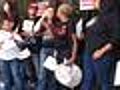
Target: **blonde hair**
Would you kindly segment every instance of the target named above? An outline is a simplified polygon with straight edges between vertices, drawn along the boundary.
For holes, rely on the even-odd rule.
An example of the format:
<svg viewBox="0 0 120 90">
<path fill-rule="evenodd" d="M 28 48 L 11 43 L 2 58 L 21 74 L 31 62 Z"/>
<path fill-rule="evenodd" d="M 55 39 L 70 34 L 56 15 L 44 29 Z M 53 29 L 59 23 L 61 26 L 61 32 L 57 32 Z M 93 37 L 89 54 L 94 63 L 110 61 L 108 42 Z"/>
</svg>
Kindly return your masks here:
<svg viewBox="0 0 120 90">
<path fill-rule="evenodd" d="M 58 10 L 57 11 L 63 14 L 67 17 L 68 17 L 72 14 L 73 8 L 70 4 L 61 4 L 58 8 Z"/>
</svg>

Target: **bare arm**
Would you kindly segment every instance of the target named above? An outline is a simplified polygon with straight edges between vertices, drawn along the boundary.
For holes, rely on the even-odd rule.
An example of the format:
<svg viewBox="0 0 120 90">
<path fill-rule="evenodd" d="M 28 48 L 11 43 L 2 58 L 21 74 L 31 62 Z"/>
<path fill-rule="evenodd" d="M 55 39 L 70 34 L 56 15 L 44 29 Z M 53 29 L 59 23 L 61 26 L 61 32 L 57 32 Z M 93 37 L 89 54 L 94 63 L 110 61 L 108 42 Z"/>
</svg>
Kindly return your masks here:
<svg viewBox="0 0 120 90">
<path fill-rule="evenodd" d="M 77 51 L 77 46 L 78 48 L 77 43 L 77 39 L 75 35 L 76 34 L 71 34 L 72 39 L 73 43 L 72 50 L 72 55 L 70 59 L 70 62 L 73 63 L 74 63 L 75 59 L 76 59 Z"/>
<path fill-rule="evenodd" d="M 93 57 L 95 61 L 96 60 L 100 58 L 106 53 L 112 49 L 112 44 L 110 43 L 108 43 L 101 48 L 97 50 L 93 53 Z"/>
</svg>

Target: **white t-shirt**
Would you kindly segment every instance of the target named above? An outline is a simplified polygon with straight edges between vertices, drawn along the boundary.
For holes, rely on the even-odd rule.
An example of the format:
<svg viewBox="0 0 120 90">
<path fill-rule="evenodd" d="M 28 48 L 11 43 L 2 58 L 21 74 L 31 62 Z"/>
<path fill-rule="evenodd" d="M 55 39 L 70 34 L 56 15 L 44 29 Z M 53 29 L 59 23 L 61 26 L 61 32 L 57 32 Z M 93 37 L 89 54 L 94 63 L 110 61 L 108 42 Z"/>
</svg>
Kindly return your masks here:
<svg viewBox="0 0 120 90">
<path fill-rule="evenodd" d="M 33 31 L 34 21 L 32 20 L 25 20 L 23 21 L 22 30 L 28 33 L 32 33 Z"/>
<path fill-rule="evenodd" d="M 5 30 L 0 30 L 0 60 L 4 60 L 8 61 L 14 59 L 18 57 L 20 50 L 14 41 L 13 36 L 14 35 L 9 32 L 3 31 Z"/>
<path fill-rule="evenodd" d="M 82 25 L 84 21 L 83 20 L 81 17 L 80 19 L 76 25 L 76 35 L 79 39 L 81 37 L 83 29 Z M 87 28 L 88 28 L 95 24 L 98 18 L 98 16 L 96 16 L 92 18 L 88 21 L 87 22 L 85 26 Z"/>
<path fill-rule="evenodd" d="M 27 19 L 23 21 L 22 28 L 22 30 L 26 32 L 31 34 L 34 33 L 38 32 L 40 29 L 42 21 L 43 21 L 44 17 L 42 18 L 40 18 L 36 23 L 35 25 L 34 22 L 35 24 L 34 20 Z"/>
</svg>

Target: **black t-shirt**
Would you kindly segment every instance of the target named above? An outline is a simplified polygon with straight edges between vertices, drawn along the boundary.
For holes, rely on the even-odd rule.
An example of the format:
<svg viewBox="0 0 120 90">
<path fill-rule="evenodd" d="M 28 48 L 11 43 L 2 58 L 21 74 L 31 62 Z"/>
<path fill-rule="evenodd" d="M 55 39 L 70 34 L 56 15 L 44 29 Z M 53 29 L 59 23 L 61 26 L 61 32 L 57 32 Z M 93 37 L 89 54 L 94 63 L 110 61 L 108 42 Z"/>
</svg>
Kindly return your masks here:
<svg viewBox="0 0 120 90">
<path fill-rule="evenodd" d="M 56 38 L 55 39 L 55 46 L 57 49 L 57 50 L 63 54 L 63 49 L 64 51 L 64 53 L 68 55 L 64 55 L 66 56 L 70 57 L 68 56 L 70 55 L 73 43 L 71 37 L 71 33 L 72 35 L 75 31 L 75 27 L 74 23 L 70 20 L 66 22 L 62 22 L 59 20 L 57 18 L 55 22 L 54 20 L 55 29 L 54 30 L 54 34 Z M 63 32 L 62 34 L 60 33 Z"/>
<path fill-rule="evenodd" d="M 85 37 L 86 45 L 86 50 L 90 53 L 92 54 L 94 51 L 101 48 L 108 43 L 112 43 L 113 45 L 113 47 L 117 46 L 118 45 L 120 40 L 119 25 L 118 16 L 118 12 L 116 10 L 113 10 L 109 11 L 105 11 L 103 14 L 103 12 L 97 17 L 99 17 L 96 23 L 92 26 L 86 29 L 86 39 Z M 108 52 L 111 53 L 115 53 L 113 52 Z M 116 49 L 114 48 L 113 48 L 113 50 Z"/>
</svg>

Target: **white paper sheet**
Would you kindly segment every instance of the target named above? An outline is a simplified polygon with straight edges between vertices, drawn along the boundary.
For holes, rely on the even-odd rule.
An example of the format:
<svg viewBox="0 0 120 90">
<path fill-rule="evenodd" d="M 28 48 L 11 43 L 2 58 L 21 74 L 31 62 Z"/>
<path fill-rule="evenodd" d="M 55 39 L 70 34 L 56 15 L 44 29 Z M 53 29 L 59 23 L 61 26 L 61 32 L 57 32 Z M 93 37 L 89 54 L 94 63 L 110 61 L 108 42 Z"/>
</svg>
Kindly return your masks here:
<svg viewBox="0 0 120 90">
<path fill-rule="evenodd" d="M 120 61 L 117 62 L 117 63 L 115 75 L 114 82 L 114 86 L 120 86 Z"/>
</svg>

